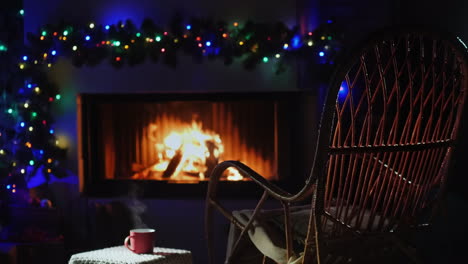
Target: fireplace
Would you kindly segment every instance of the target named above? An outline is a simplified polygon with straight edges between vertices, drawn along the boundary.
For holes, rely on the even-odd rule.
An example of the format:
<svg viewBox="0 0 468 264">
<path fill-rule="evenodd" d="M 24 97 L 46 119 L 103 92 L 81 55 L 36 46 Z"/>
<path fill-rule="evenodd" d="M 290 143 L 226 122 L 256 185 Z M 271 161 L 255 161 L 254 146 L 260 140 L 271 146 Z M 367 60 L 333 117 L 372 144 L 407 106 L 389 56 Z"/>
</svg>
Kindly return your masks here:
<svg viewBox="0 0 468 264">
<path fill-rule="evenodd" d="M 137 189 L 145 197 L 202 197 L 205 193 L 210 174 L 215 165 L 224 160 L 238 160 L 248 165 L 268 179 L 285 188 L 293 188 L 300 185 L 310 166 L 307 156 L 308 146 L 313 138 L 313 108 L 310 107 L 313 97 L 303 92 L 271 92 L 267 93 L 156 93 L 134 94 L 79 94 L 78 99 L 78 115 L 80 191 L 87 195 L 101 197 L 126 195 Z M 256 194 L 254 183 L 234 169 L 227 170 L 221 179 L 220 192 L 226 196 Z"/>
</svg>

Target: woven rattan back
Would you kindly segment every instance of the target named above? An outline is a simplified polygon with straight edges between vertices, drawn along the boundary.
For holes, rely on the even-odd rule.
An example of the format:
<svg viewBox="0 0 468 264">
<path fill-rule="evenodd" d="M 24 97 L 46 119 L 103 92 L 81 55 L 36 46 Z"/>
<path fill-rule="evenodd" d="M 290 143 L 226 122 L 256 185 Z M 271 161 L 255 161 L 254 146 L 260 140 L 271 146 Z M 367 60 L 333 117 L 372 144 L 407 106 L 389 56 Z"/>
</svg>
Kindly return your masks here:
<svg viewBox="0 0 468 264">
<path fill-rule="evenodd" d="M 327 177 L 322 181 L 323 195 L 323 203 L 319 201 L 325 212 L 346 226 L 361 232 L 385 232 L 400 226 L 416 224 L 428 220 L 425 214 L 434 204 L 447 179 L 448 163 L 452 153 L 465 100 L 466 70 L 465 50 L 460 44 L 448 37 L 435 33 L 419 31 L 396 31 L 379 35 L 368 41 L 365 48 L 360 50 L 354 58 L 337 77 L 341 83 L 337 96 L 332 98 L 334 109 L 329 136 L 328 159 L 325 168 Z M 329 226 L 330 219 L 321 223 L 323 227 Z M 341 229 L 335 227 L 334 235 L 339 235 Z"/>
</svg>

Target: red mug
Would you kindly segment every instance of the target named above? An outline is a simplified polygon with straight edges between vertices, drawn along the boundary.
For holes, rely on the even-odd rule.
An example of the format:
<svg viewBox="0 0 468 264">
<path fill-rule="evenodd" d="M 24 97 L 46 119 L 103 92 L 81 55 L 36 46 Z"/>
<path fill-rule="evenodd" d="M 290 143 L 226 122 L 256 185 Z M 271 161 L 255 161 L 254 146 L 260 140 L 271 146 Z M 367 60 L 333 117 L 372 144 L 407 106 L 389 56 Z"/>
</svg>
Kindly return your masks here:
<svg viewBox="0 0 468 264">
<path fill-rule="evenodd" d="M 155 229 L 150 229 L 144 228 L 146 229 L 134 229 L 130 230 L 130 235 L 125 238 L 124 243 L 125 247 L 126 247 L 133 252 L 139 254 L 146 254 L 153 253 L 155 236 Z"/>
</svg>

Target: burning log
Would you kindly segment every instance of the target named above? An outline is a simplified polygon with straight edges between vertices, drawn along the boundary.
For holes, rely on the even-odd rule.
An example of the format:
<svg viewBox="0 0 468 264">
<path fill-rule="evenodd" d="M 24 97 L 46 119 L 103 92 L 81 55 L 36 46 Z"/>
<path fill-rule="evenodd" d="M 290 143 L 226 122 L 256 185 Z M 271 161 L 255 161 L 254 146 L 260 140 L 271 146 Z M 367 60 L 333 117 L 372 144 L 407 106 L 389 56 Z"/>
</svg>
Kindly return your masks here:
<svg viewBox="0 0 468 264">
<path fill-rule="evenodd" d="M 163 178 L 167 178 L 171 177 L 179 165 L 180 162 L 182 158 L 182 152 L 180 149 L 176 151 L 176 152 L 172 159 L 170 161 L 165 171 L 163 172 L 162 177 Z"/>
<path fill-rule="evenodd" d="M 217 146 L 215 142 L 211 141 L 206 141 L 205 143 L 207 148 L 209 152 L 209 156 L 206 159 L 206 166 L 205 177 L 210 177 L 212 172 L 214 168 L 218 163 L 219 161 L 217 155 L 215 155 L 215 149 L 217 149 Z"/>
</svg>

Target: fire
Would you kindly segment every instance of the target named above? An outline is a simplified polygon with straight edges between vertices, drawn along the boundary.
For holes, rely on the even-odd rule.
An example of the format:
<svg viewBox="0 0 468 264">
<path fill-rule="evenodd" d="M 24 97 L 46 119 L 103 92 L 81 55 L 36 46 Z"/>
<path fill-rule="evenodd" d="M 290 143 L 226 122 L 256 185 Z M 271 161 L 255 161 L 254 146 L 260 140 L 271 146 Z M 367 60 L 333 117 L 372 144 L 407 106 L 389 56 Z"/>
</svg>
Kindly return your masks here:
<svg viewBox="0 0 468 264">
<path fill-rule="evenodd" d="M 239 181 L 243 180 L 243 177 L 237 169 L 230 167 L 227 170 L 228 173 L 227 178 L 230 181 Z"/>
<path fill-rule="evenodd" d="M 178 129 L 169 133 L 162 142 L 154 144 L 155 146 L 158 158 L 158 162 L 151 167 L 152 171 L 162 176 L 159 177 L 175 180 L 181 180 L 194 179 L 195 176 L 200 180 L 204 180 L 219 161 L 224 151 L 224 146 L 219 134 L 209 130 L 203 130 L 201 122 L 191 121 L 193 123 L 182 126 Z M 239 173 L 229 172 L 228 180 L 242 180 L 243 178 Z"/>
</svg>

